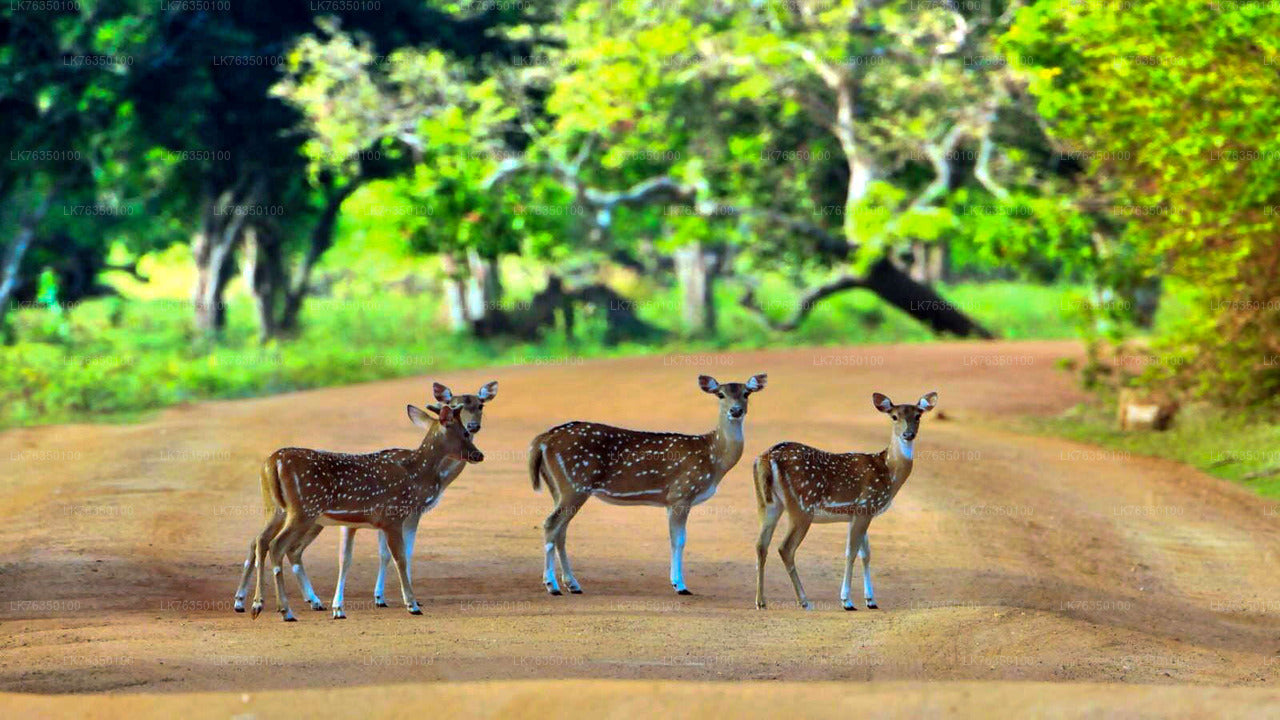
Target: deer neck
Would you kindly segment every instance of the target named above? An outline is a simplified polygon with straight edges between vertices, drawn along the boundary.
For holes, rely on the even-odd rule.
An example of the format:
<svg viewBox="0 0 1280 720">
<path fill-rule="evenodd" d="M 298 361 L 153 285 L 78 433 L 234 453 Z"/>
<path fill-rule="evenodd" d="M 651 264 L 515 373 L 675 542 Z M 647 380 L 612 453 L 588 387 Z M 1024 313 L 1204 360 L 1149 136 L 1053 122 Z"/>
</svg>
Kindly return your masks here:
<svg viewBox="0 0 1280 720">
<path fill-rule="evenodd" d="M 743 453 L 744 443 L 743 425 L 745 418 L 733 419 L 729 418 L 726 413 L 721 412 L 718 426 L 710 435 L 710 448 L 713 463 L 722 476 L 737 463 Z"/>
<path fill-rule="evenodd" d="M 450 464 L 451 459 L 445 455 L 445 430 L 439 422 L 433 422 L 426 435 L 419 446 L 414 452 L 408 468 L 416 481 L 438 481 Z"/>
<path fill-rule="evenodd" d="M 894 433 L 891 437 L 890 443 L 886 451 L 886 465 L 890 473 L 891 479 L 895 485 L 899 485 L 907 479 L 913 469 L 914 449 L 914 441 L 903 440 L 898 434 Z"/>
</svg>

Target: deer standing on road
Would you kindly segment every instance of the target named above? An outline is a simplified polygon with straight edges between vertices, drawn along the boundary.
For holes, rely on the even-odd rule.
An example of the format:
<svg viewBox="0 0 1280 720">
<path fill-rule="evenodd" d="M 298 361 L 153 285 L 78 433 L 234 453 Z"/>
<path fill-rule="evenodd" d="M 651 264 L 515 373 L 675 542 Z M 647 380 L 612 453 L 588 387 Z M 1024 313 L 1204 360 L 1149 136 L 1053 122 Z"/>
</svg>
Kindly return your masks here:
<svg viewBox="0 0 1280 720">
<path fill-rule="evenodd" d="M 437 402 L 426 406 L 427 410 L 438 413 L 443 404 L 449 405 L 464 427 L 474 436 L 481 428 L 484 404 L 496 397 L 497 381 L 491 381 L 480 388 L 476 395 L 454 395 L 448 387 L 438 382 L 433 384 L 433 393 Z M 324 610 L 325 606 L 313 589 L 302 561 L 302 555 L 323 529 L 324 525 L 317 524 L 302 541 L 287 551 L 293 571 L 308 602 L 314 610 Z M 410 515 L 405 519 L 411 527 L 406 529 L 407 553 L 412 558 L 420 516 L 438 502 L 440 495 L 458 476 L 467 463 L 460 460 L 445 459 L 441 464 L 439 471 L 440 492 L 436 494 L 417 516 Z M 345 619 L 343 608 L 346 574 L 352 563 L 354 536 L 357 527 L 340 526 L 339 578 L 333 601 L 335 619 Z M 379 571 L 374 592 L 376 606 L 387 607 L 384 592 L 387 567 L 392 559 L 385 531 L 379 531 Z M 252 573 L 256 565 L 256 538 L 250 544 L 234 606 L 235 612 L 244 612 L 244 603 Z M 264 494 L 264 502 L 269 502 L 269 517 L 276 517 L 277 531 L 284 518 L 284 507 L 275 504 L 276 493 Z M 410 453 L 408 450 L 390 450 L 383 453 Z"/>
<path fill-rule="evenodd" d="M 700 389 L 719 398 L 718 426 L 712 431 L 701 435 L 637 431 L 596 423 L 576 421 L 559 425 L 535 437 L 530 445 L 529 468 L 534 490 L 545 479 L 557 504 L 544 524 L 544 585 L 551 595 L 561 595 L 554 568 L 557 554 L 563 579 L 572 594 L 583 592 L 571 569 L 565 547 L 567 525 L 592 495 L 612 504 L 666 506 L 671 544 L 670 582 L 678 594 L 690 595 L 683 578 L 683 558 L 689 509 L 711 498 L 725 474 L 737 463 L 743 452 L 743 424 L 750 395 L 766 387 L 766 374 L 757 374 L 744 383 L 721 384 L 709 376 L 698 376 Z"/>
<path fill-rule="evenodd" d="M 437 402 L 427 406 L 428 410 L 438 413 L 443 405 L 450 406 L 463 425 L 474 437 L 481 429 L 484 404 L 496 397 L 497 381 L 491 381 L 480 388 L 475 395 L 454 395 L 449 388 L 439 383 L 433 383 L 433 393 Z M 357 528 L 343 525 L 341 532 L 339 555 L 340 574 L 335 596 L 335 618 L 343 617 L 336 610 L 342 603 L 346 572 L 352 561 L 354 536 Z M 392 559 L 385 531 L 379 531 L 379 570 L 374 591 L 375 604 L 379 607 L 387 607 L 384 590 L 388 566 Z M 448 459 L 442 462 L 439 472 L 440 491 L 421 512 L 429 511 L 439 500 L 440 495 L 460 474 L 467 464 L 464 460 Z M 411 526 L 407 531 L 408 555 L 412 557 L 417 531 L 419 516 L 405 519 Z"/>
<path fill-rule="evenodd" d="M 849 595 L 855 552 L 862 561 L 865 600 L 869 609 L 877 609 L 869 570 L 870 554 L 867 532 L 870 521 L 887 508 L 913 469 L 913 445 L 922 415 L 937 406 L 937 392 L 930 392 L 913 405 L 895 405 L 883 394 L 873 393 L 874 408 L 889 415 L 893 424 L 890 445 L 878 453 L 830 453 L 795 442 L 781 442 L 761 454 L 753 466 L 761 526 L 757 546 L 757 608 L 764 609 L 764 568 L 774 530 L 784 508 L 790 519 L 790 528 L 778 551 L 792 581 L 800 606 L 811 609 L 795 566 L 795 553 L 813 523 L 845 522 L 849 524 L 841 598 L 845 611 L 857 610 Z"/>
<path fill-rule="evenodd" d="M 257 569 L 257 586 L 251 612 L 255 619 L 261 611 L 267 582 L 263 569 L 269 553 L 278 606 L 285 621 L 295 621 L 287 601 L 281 569 L 281 558 L 287 553 L 297 561 L 306 538 L 316 535 L 318 526 L 334 525 L 375 528 L 385 533 L 389 550 L 399 574 L 403 601 L 412 614 L 422 614 L 409 580 L 412 545 L 409 536 L 422 512 L 436 503 L 443 488 L 439 480 L 444 469 L 456 461 L 482 462 L 483 456 L 473 443 L 471 434 L 448 404 L 440 407 L 438 421 L 412 404 L 406 408 L 411 421 L 427 433 L 417 450 L 393 449 L 365 454 L 347 454 L 288 447 L 271 454 L 261 472 L 262 491 L 269 515 L 266 526 L 255 541 L 255 565 Z M 334 618 L 343 618 L 340 596 L 335 599 Z M 343 576 L 350 564 L 349 555 L 340 571 Z"/>
</svg>

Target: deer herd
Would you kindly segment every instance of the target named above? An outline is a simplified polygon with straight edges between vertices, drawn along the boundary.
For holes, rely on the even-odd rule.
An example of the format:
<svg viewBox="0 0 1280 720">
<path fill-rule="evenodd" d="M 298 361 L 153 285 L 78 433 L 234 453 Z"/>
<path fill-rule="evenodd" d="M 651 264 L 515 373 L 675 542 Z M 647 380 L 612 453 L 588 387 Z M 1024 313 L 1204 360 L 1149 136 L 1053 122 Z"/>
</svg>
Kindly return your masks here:
<svg viewBox="0 0 1280 720">
<path fill-rule="evenodd" d="M 269 567 L 279 611 L 285 621 L 295 621 L 285 589 L 281 562 L 285 556 L 311 609 L 325 610 L 302 565 L 302 555 L 326 525 L 340 526 L 339 570 L 331 617 L 343 620 L 345 581 L 352 562 L 355 532 L 362 527 L 378 530 L 380 567 L 374 591 L 375 605 L 386 608 L 384 590 L 387 565 L 394 562 L 405 607 L 414 615 L 423 614 L 412 588 L 411 567 L 418 523 L 466 466 L 485 459 L 473 440 L 481 428 L 484 405 L 496 397 L 497 381 L 485 384 L 475 395 L 456 395 L 439 382 L 433 385 L 434 402 L 424 409 L 408 405 L 408 418 L 426 434 L 417 449 L 390 449 L 360 455 L 290 447 L 270 454 L 259 473 L 266 524 L 250 543 L 233 609 L 242 613 L 250 582 L 256 577 L 252 617 L 262 611 Z M 528 452 L 529 475 L 535 492 L 545 482 L 556 504 L 543 525 L 545 590 L 552 595 L 584 592 L 570 566 L 566 543 L 568 525 L 591 496 L 612 504 L 666 507 L 671 546 L 670 583 L 677 594 L 689 595 L 682 564 L 690 509 L 709 500 L 742 455 L 749 396 L 766 388 L 765 373 L 741 382 L 721 383 L 705 374 L 697 379 L 701 390 L 718 398 L 715 429 L 699 435 L 631 430 L 594 422 L 572 421 L 534 436 Z M 935 408 L 938 395 L 932 391 L 913 404 L 896 404 L 879 392 L 871 396 L 875 409 L 889 416 L 893 428 L 887 448 L 876 453 L 833 453 L 795 442 L 778 443 L 757 457 L 752 468 L 761 528 L 756 545 L 756 607 L 764 609 L 764 568 L 776 525 L 785 511 L 790 525 L 778 551 L 802 607 L 811 609 L 795 566 L 795 553 L 813 523 L 848 523 L 841 601 L 845 610 L 857 610 L 850 596 L 854 556 L 860 557 L 866 607 L 876 608 L 870 574 L 869 523 L 887 508 L 912 472 L 915 440 L 923 414 Z"/>
</svg>

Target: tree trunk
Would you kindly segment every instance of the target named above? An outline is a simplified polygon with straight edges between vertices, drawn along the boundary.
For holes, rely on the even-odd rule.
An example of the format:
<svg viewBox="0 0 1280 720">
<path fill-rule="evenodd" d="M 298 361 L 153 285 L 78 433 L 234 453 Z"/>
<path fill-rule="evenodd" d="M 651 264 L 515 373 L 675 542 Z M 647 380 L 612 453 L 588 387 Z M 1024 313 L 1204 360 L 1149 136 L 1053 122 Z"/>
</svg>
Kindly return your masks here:
<svg viewBox="0 0 1280 720">
<path fill-rule="evenodd" d="M 197 268 L 197 279 L 193 294 L 193 300 L 197 329 L 206 334 L 218 334 L 225 328 L 226 314 L 224 291 L 233 274 L 232 259 L 235 248 L 241 241 L 245 224 L 250 214 L 247 210 L 261 198 L 265 182 L 259 177 L 244 196 L 237 197 L 248 179 L 244 177 L 235 187 L 224 191 L 217 198 L 205 203 L 200 230 L 192 243 L 192 252 Z"/>
<path fill-rule="evenodd" d="M 457 261 L 453 256 L 446 252 L 439 255 L 444 275 L 444 293 L 449 320 L 450 329 L 455 332 L 466 332 L 469 327 L 468 311 L 465 300 L 466 295 L 461 270 Z"/>
<path fill-rule="evenodd" d="M 39 206 L 24 217 L 19 226 L 18 231 L 8 248 L 3 259 L 3 265 L 0 269 L 0 322 L 4 319 L 11 298 L 17 286 L 22 262 L 28 249 L 34 241 L 38 225 L 47 213 L 54 199 L 55 192 L 50 192 L 44 197 Z"/>
<path fill-rule="evenodd" d="M 931 327 L 935 332 L 952 334 L 962 337 L 974 336 L 989 339 L 993 338 L 992 334 L 938 294 L 933 288 L 917 282 L 897 268 L 887 259 L 882 259 L 872 266 L 862 286 L 876 293 L 879 297 Z"/>
<path fill-rule="evenodd" d="M 949 266 L 950 258 L 949 241 L 945 239 L 939 239 L 930 245 L 928 259 L 928 275 L 930 283 L 947 282 L 950 278 Z"/>
<path fill-rule="evenodd" d="M 790 318 L 780 322 L 770 319 L 759 306 L 750 291 L 740 300 L 743 306 L 757 314 L 776 330 L 789 331 L 796 329 L 820 301 L 849 289 L 862 288 L 873 292 L 884 300 L 940 333 L 949 333 L 962 337 L 994 338 L 992 334 L 938 294 L 933 288 L 915 281 L 886 256 L 875 263 L 870 269 L 866 277 L 843 276 L 811 289 L 802 296 L 795 311 Z"/>
<path fill-rule="evenodd" d="M 311 274 L 324 253 L 333 245 L 337 222 L 343 202 L 359 187 L 361 180 L 353 179 L 340 189 L 335 189 L 331 183 L 326 184 L 326 203 L 321 215 L 311 233 L 307 252 L 297 269 L 292 285 L 286 290 L 283 308 L 277 326 L 281 333 L 292 333 L 298 330 L 301 308 L 310 289 Z M 283 258 L 278 262 L 283 268 Z M 278 252 L 284 252 L 281 247 Z"/>
<path fill-rule="evenodd" d="M 206 208 L 200 229 L 192 243 L 192 251 L 197 271 L 197 278 L 193 294 L 196 328 L 204 334 L 218 334 L 225 326 L 225 314 L 224 291 L 231 274 L 229 267 L 233 244 L 239 239 L 239 234 L 231 229 L 230 219 L 221 214 L 222 203 L 215 203 Z"/>
<path fill-rule="evenodd" d="M 285 284 L 281 250 L 278 236 L 267 228 L 251 226 L 246 229 L 244 255 L 245 259 L 244 274 L 247 285 L 254 298 L 259 327 L 259 340 L 264 343 L 277 335 L 279 299 Z"/>
<path fill-rule="evenodd" d="M 713 336 L 717 333 L 717 319 L 713 294 L 716 261 L 714 253 L 706 251 L 698 241 L 680 248 L 675 253 L 675 263 L 681 289 L 684 328 L 689 332 Z"/>
</svg>

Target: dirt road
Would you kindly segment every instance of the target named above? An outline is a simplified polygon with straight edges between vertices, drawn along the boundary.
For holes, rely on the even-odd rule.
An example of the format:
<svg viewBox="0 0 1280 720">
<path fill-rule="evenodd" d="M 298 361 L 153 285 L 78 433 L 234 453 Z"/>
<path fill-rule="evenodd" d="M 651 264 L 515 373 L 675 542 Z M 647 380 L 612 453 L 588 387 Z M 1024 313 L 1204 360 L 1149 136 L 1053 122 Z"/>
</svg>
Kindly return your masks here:
<svg viewBox="0 0 1280 720">
<path fill-rule="evenodd" d="M 864 686 L 812 686 L 836 708 L 861 692 L 968 710 L 1006 697 L 1079 708 L 1108 696 L 1143 711 L 1249 708 L 1280 701 L 1280 507 L 1181 465 L 1001 430 L 1003 418 L 1062 412 L 1080 399 L 1072 378 L 1054 363 L 1080 351 L 1070 343 L 947 343 L 552 364 L 447 374 L 439 378 L 461 392 L 496 378 L 502 383 L 477 440 L 487 461 L 466 471 L 422 523 L 413 573 L 425 616 L 370 607 L 377 552 L 371 532 L 360 532 L 343 623 L 304 608 L 291 577 L 287 581 L 301 622 L 285 625 L 271 611 L 255 622 L 230 608 L 247 541 L 261 524 L 256 468 L 269 451 L 289 444 L 357 452 L 418 442 L 403 405 L 425 402 L 431 376 L 241 401 L 190 405 L 131 426 L 83 425 L 14 430 L 0 436 L 0 690 L 30 693 L 154 692 L 165 706 L 223 707 L 207 696 L 288 707 L 290 690 L 315 689 L 305 697 L 367 702 L 369 686 L 448 681 L 564 679 L 878 681 Z M 770 387 L 751 399 L 744 459 L 690 519 L 685 572 L 693 597 L 677 597 L 667 583 L 668 538 L 662 510 L 589 503 L 570 527 L 569 550 L 586 595 L 550 597 L 541 589 L 541 526 L 552 500 L 531 490 L 524 460 L 529 437 L 565 419 L 593 419 L 631 427 L 701 432 L 714 425 L 715 402 L 696 388 L 699 371 L 734 381 L 767 370 Z M 800 610 L 775 553 L 767 570 L 768 611 L 753 609 L 756 518 L 749 460 L 773 443 L 790 438 L 833 450 L 880 449 L 888 441 L 888 422 L 870 406 L 874 389 L 904 403 L 937 389 L 944 416 L 922 424 L 914 473 L 890 511 L 870 526 L 879 610 L 843 613 L 837 596 L 842 568 L 843 526 L 815 526 L 799 552 L 799 567 L 816 610 Z M 308 552 L 308 568 L 321 596 L 333 592 L 337 532 L 329 529 Z M 697 703 L 726 703 L 718 685 L 645 685 Z M 753 693 L 806 696 L 805 685 L 736 685 L 740 704 Z M 439 685 L 403 685 L 394 696 L 425 701 L 455 692 Z M 536 697 L 536 684 L 485 685 L 504 698 Z M 55 700 L 7 696 L 0 704 L 48 708 Z M 1166 692 L 1080 683 L 1198 686 Z M 616 684 L 596 687 L 628 708 Z M 1223 691 L 1220 686 L 1252 686 L 1263 691 Z M 969 681 L 926 686 L 922 680 Z"/>
</svg>

